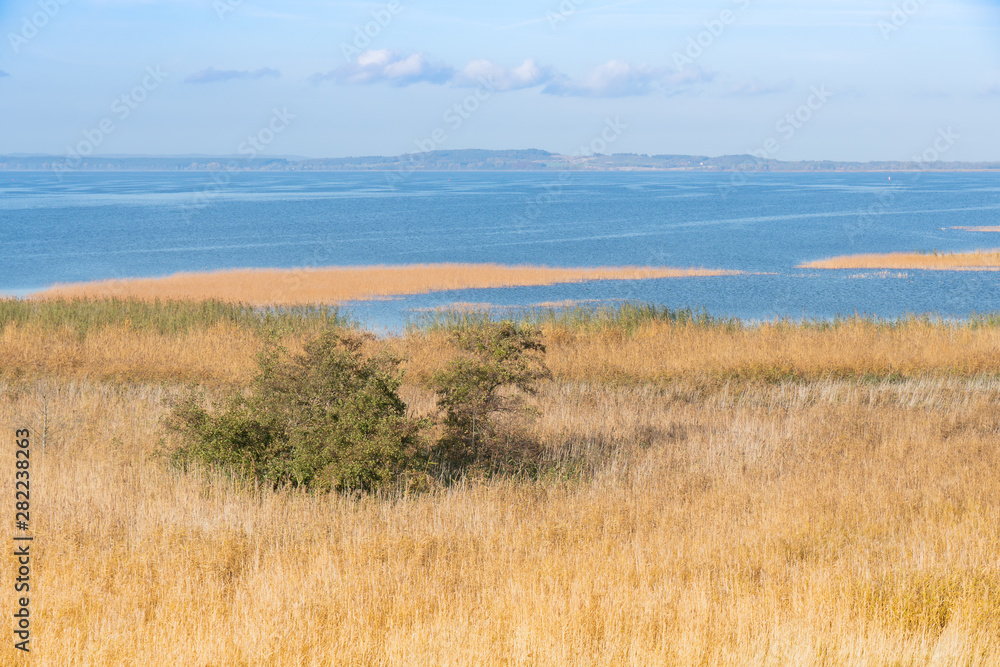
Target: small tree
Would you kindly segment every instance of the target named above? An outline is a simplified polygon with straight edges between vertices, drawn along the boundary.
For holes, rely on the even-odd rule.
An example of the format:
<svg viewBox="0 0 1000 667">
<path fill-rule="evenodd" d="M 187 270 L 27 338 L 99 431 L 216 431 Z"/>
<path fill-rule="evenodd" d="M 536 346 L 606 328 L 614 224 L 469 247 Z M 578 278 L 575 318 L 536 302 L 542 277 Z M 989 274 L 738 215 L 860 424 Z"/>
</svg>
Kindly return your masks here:
<svg viewBox="0 0 1000 667">
<path fill-rule="evenodd" d="M 288 484 L 323 490 L 373 490 L 391 484 L 408 470 L 418 466 L 423 449 L 419 432 L 423 423 L 406 417 L 406 407 L 397 392 L 401 382 L 398 359 L 386 354 L 364 357 L 361 347 L 374 336 L 331 331 L 307 344 L 302 355 L 289 356 L 284 350 L 271 346 L 261 355 L 258 372 L 248 394 L 235 394 L 217 415 L 203 408 L 204 399 L 191 394 L 176 406 L 167 421 L 167 427 L 181 438 L 176 457 L 227 468 L 277 485 Z"/>
<path fill-rule="evenodd" d="M 455 468 L 485 465 L 490 469 L 507 471 L 537 466 L 541 448 L 509 419 L 501 428 L 501 416 L 526 415 L 523 396 L 535 393 L 537 382 L 551 376 L 544 364 L 545 349 L 538 330 L 525 328 L 515 322 L 503 321 L 459 329 L 452 335 L 460 354 L 431 378 L 431 387 L 438 395 L 438 406 L 444 413 L 444 433 L 437 452 Z"/>
</svg>

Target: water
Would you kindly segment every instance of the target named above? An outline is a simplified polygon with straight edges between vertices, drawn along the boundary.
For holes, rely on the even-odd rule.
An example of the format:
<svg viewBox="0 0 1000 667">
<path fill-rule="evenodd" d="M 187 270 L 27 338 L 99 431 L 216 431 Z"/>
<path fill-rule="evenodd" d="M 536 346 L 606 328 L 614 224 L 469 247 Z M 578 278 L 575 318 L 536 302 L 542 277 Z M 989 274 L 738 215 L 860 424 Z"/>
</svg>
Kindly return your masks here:
<svg viewBox="0 0 1000 667">
<path fill-rule="evenodd" d="M 370 325 L 395 327 L 416 313 L 457 302 L 519 305 L 580 300 L 594 303 L 628 298 L 754 319 L 785 316 L 818 318 L 857 313 L 890 317 L 919 312 L 959 318 L 973 312 L 1000 311 L 999 273 L 820 271 L 794 268 L 802 262 L 840 254 L 924 250 L 948 251 L 1000 247 L 1000 234 L 963 232 L 949 227 L 1000 225 L 1000 173 L 851 174 L 557 173 L 417 173 L 401 176 L 376 173 L 70 173 L 60 181 L 53 174 L 4 172 L 0 178 L 0 240 L 5 256 L 0 268 L 0 292 L 22 295 L 58 282 L 159 275 L 205 269 L 445 262 L 490 262 L 562 266 L 649 265 L 735 269 L 759 274 L 730 277 L 623 281 L 541 287 L 459 291 L 360 304 L 351 308 L 357 318 Z"/>
</svg>

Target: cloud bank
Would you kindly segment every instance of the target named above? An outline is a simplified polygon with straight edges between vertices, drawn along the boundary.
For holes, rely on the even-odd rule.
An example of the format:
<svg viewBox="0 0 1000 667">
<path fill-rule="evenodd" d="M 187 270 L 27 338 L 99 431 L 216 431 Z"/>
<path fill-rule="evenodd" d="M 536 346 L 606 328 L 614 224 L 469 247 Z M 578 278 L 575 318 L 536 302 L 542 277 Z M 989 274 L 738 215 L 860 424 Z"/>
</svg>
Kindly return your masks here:
<svg viewBox="0 0 1000 667">
<path fill-rule="evenodd" d="M 259 79 L 267 77 L 272 77 L 276 78 L 281 76 L 280 72 L 274 69 L 265 67 L 260 69 L 251 71 L 247 70 L 216 70 L 213 66 L 188 76 L 184 81 L 186 83 L 198 84 L 217 83 L 240 79 Z"/>
<path fill-rule="evenodd" d="M 366 51 L 359 56 L 355 62 L 324 73 L 318 73 L 309 78 L 313 84 L 328 80 L 343 84 L 363 85 L 382 82 L 397 86 L 404 86 L 420 83 L 442 84 L 449 82 L 456 73 L 450 66 L 429 62 L 425 55 L 420 53 L 401 55 L 386 49 Z"/>
<path fill-rule="evenodd" d="M 612 97 L 644 96 L 657 92 L 668 94 L 674 94 L 681 91 L 690 85 L 711 80 L 712 76 L 698 68 L 691 68 L 679 74 L 671 68 L 650 66 L 645 64 L 634 65 L 625 61 L 613 60 L 595 68 L 584 77 L 578 80 L 562 77 L 546 86 L 543 92 L 550 95 L 585 97 Z"/>
<path fill-rule="evenodd" d="M 545 85 L 555 79 L 557 73 L 550 68 L 540 66 L 534 59 L 528 59 L 518 67 L 508 68 L 488 60 L 476 60 L 469 63 L 460 71 L 455 74 L 450 83 L 460 87 L 478 87 L 484 80 L 490 82 L 493 88 L 500 91 L 517 90 Z"/>
<path fill-rule="evenodd" d="M 794 84 L 791 80 L 768 84 L 755 80 L 737 84 L 731 88 L 730 94 L 736 96 L 757 96 L 774 94 L 784 92 L 793 88 Z"/>
<path fill-rule="evenodd" d="M 362 53 L 355 62 L 324 73 L 316 73 L 308 79 L 314 84 L 330 80 L 342 85 L 364 85 L 378 83 L 405 86 L 421 83 L 459 87 L 477 87 L 487 82 L 493 90 L 506 91 L 539 88 L 544 95 L 603 98 L 649 95 L 655 93 L 676 94 L 695 84 L 710 81 L 713 75 L 695 67 L 678 74 L 674 69 L 613 60 L 597 67 L 579 79 L 575 79 L 530 59 L 515 67 L 509 67 L 484 59 L 471 61 L 459 70 L 443 63 L 431 63 L 423 53 L 402 54 L 388 50 L 375 50 Z"/>
</svg>

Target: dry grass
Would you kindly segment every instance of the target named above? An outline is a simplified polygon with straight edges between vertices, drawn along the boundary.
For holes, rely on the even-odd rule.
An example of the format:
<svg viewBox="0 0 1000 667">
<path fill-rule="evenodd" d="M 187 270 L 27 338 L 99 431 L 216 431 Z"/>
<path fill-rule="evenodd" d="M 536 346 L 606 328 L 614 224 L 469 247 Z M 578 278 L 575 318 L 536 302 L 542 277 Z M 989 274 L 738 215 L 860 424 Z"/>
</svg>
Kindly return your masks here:
<svg viewBox="0 0 1000 667">
<path fill-rule="evenodd" d="M 1000 326 L 988 323 L 950 325 L 916 320 L 892 326 L 856 319 L 827 327 L 780 324 L 752 327 L 645 322 L 632 330 L 545 326 L 553 377 L 531 401 L 542 413 L 534 427 L 552 467 L 541 480 L 474 482 L 417 496 L 353 500 L 247 488 L 216 474 L 174 471 L 158 456 L 161 418 L 182 381 L 204 382 L 211 396 L 246 381 L 262 338 L 253 328 L 219 322 L 167 332 L 127 323 L 96 325 L 82 333 L 28 320 L 0 331 L 0 432 L 33 427 L 34 665 L 239 666 L 248 665 L 1000 665 Z M 417 331 L 385 342 L 409 356 L 405 400 L 419 414 L 431 412 L 434 399 L 418 382 L 453 354 L 441 331 Z M 26 664 L 8 645 L 0 651 L 0 664 Z M 0 475 L 0 494 L 13 498 L 13 474 Z M 0 576 L 12 582 L 14 559 L 3 558 Z M 3 438 L 6 460 L 13 461 L 12 437 Z M 302 334 L 288 334 L 285 343 L 298 346 Z"/>
<path fill-rule="evenodd" d="M 1000 373 L 1000 327 L 963 324 L 949 325 L 932 321 L 914 320 L 893 327 L 856 317 L 827 327 L 777 323 L 735 327 L 648 322 L 629 334 L 616 329 L 591 332 L 575 331 L 553 326 L 543 328 L 549 366 L 557 378 L 568 381 L 628 384 L 687 378 L 734 378 L 761 379 L 888 376 L 896 374 L 909 376 Z M 408 371 L 417 379 L 425 379 L 445 363 L 451 353 L 446 333 L 414 331 L 407 337 L 390 341 L 407 360 Z"/>
<path fill-rule="evenodd" d="M 677 324 L 653 321 L 638 325 L 633 332 L 610 328 L 587 331 L 552 324 L 542 326 L 548 364 L 558 379 L 568 381 L 632 384 L 688 378 L 738 378 L 774 381 L 789 378 L 861 377 L 1000 374 L 1000 326 L 914 320 L 892 326 L 857 318 L 825 326 L 806 326 L 782 322 L 748 326 Z M 120 323 L 91 328 L 84 336 L 30 322 L 0 328 L 0 377 L 13 380 L 57 375 L 66 378 L 128 382 L 197 382 L 212 385 L 246 384 L 254 369 L 255 359 L 263 344 L 263 334 L 236 325 L 223 323 L 168 334 Z M 445 331 L 417 330 L 384 342 L 402 357 L 410 380 L 423 382 L 455 354 Z M 300 349 L 305 335 L 286 334 L 280 342 L 291 349 Z"/>
<path fill-rule="evenodd" d="M 281 270 L 253 269 L 198 273 L 182 273 L 162 278 L 119 280 L 60 285 L 37 294 L 35 298 L 130 298 L 148 300 L 160 299 L 237 302 L 255 305 L 335 304 L 347 301 L 457 289 L 549 285 L 600 280 L 627 280 L 734 275 L 739 272 L 696 268 L 682 269 L 653 267 L 557 268 L 538 266 L 508 266 L 493 264 L 432 264 L 423 265 L 352 267 Z"/>
<path fill-rule="evenodd" d="M 48 405 L 49 431 L 44 452 L 36 432 L 34 456 L 35 590 L 33 597 L 35 665 L 569 665 L 991 665 L 1000 663 L 1000 439 L 1000 383 L 994 380 L 924 379 L 869 385 L 827 380 L 804 384 L 678 383 L 615 389 L 592 384 L 552 383 L 535 399 L 546 417 L 536 426 L 555 460 L 590 462 L 592 473 L 576 481 L 471 484 L 411 498 L 351 500 L 239 488 L 221 477 L 171 471 L 155 458 L 157 421 L 174 389 L 159 386 L 40 381 L 0 391 L 0 430 L 39 424 L 42 405 Z M 0 492 L 13 496 L 11 475 L 2 475 Z M 4 558 L 2 577 L 12 581 L 13 558 Z M 8 645 L 3 651 L 5 664 L 20 664 Z"/>
<path fill-rule="evenodd" d="M 149 380 L 172 382 L 202 382 L 210 384 L 237 384 L 246 382 L 253 372 L 256 355 L 262 348 L 263 337 L 238 326 L 219 324 L 205 329 L 173 334 L 137 330 L 129 325 L 111 325 L 100 327 L 81 337 L 69 331 L 29 325 L 9 325 L 0 332 L 0 375 L 12 378 L 50 376 L 118 380 L 122 381 Z M 286 344 L 295 345 L 294 339 L 286 339 Z"/>
<path fill-rule="evenodd" d="M 968 271 L 977 270 L 1000 270 L 1000 250 L 981 250 L 981 251 L 958 253 L 911 253 L 901 252 L 881 254 L 867 254 L 843 256 L 800 264 L 797 268 L 826 269 L 902 269 Z"/>
</svg>

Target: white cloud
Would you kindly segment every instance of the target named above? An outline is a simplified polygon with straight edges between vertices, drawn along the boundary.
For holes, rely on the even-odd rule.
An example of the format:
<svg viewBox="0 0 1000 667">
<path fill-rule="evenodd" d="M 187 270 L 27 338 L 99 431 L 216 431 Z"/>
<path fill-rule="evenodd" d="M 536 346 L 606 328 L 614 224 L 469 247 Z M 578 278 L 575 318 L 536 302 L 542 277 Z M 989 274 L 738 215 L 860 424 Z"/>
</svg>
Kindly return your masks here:
<svg viewBox="0 0 1000 667">
<path fill-rule="evenodd" d="M 453 85 L 474 87 L 479 85 L 485 80 L 495 89 L 501 91 L 516 90 L 543 85 L 553 80 L 557 74 L 550 68 L 541 66 L 533 59 L 527 59 L 520 66 L 513 68 L 508 68 L 488 60 L 477 60 L 469 62 L 461 71 L 457 72 L 452 81 Z"/>
<path fill-rule="evenodd" d="M 338 83 L 359 85 L 383 82 L 398 86 L 404 86 L 422 82 L 440 84 L 447 83 L 454 75 L 454 70 L 450 66 L 429 62 L 423 53 L 403 55 L 386 49 L 367 51 L 361 54 L 354 63 L 342 66 L 330 71 L 313 75 L 310 80 L 313 84 L 326 80 L 332 80 Z"/>
<path fill-rule="evenodd" d="M 362 85 L 382 82 L 400 86 L 421 82 L 462 87 L 476 87 L 487 81 L 497 91 L 511 91 L 541 86 L 544 94 L 563 96 L 596 97 L 618 97 L 647 95 L 657 92 L 675 94 L 694 84 L 712 80 L 712 75 L 694 66 L 679 74 L 671 68 L 632 64 L 625 61 L 613 60 L 596 68 L 581 80 L 575 80 L 532 59 L 527 59 L 519 66 L 509 67 L 484 59 L 471 61 L 459 71 L 445 64 L 432 63 L 421 53 L 405 55 L 389 50 L 371 50 L 360 54 L 355 62 L 324 73 L 316 73 L 309 79 L 313 83 L 329 80 L 348 85 Z"/>
<path fill-rule="evenodd" d="M 698 68 L 690 68 L 679 74 L 672 68 L 651 66 L 646 64 L 635 65 L 622 60 L 613 60 L 597 67 L 582 79 L 576 80 L 563 77 L 547 85 L 543 92 L 554 95 L 588 97 L 620 97 L 649 95 L 655 92 L 675 94 L 689 85 L 711 80 L 712 75 Z"/>
</svg>

